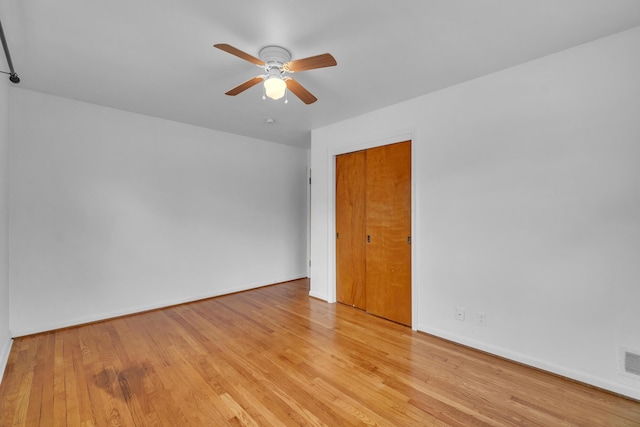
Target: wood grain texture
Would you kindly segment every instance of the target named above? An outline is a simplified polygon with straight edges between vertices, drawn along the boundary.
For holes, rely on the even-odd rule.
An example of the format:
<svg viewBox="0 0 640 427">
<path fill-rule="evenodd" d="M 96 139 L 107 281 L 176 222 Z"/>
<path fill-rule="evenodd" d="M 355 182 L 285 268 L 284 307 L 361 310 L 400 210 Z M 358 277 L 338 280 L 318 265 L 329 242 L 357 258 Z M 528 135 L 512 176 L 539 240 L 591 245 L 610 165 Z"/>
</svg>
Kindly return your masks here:
<svg viewBox="0 0 640 427">
<path fill-rule="evenodd" d="M 366 255 L 365 251 L 366 231 L 366 158 L 365 150 L 336 156 L 336 295 L 337 301 L 346 304 L 362 309 L 366 309 L 365 276 Z"/>
<path fill-rule="evenodd" d="M 308 280 L 301 280 L 59 331 L 19 338 L 14 342 L 0 390 L 0 426 L 375 426 L 638 426 L 640 422 L 640 403 L 423 334 L 342 304 L 330 304 L 308 297 Z"/>
<path fill-rule="evenodd" d="M 288 77 L 284 79 L 288 89 L 295 95 L 303 102 L 308 105 L 313 103 L 317 101 L 317 98 L 312 94 L 298 82 L 294 78 Z"/>
<path fill-rule="evenodd" d="M 366 151 L 366 196 L 367 210 L 366 233 L 371 239 L 366 245 L 366 309 L 371 313 L 407 325 L 411 325 L 411 245 L 407 243 L 411 233 L 411 140 L 399 143 L 372 148 Z"/>
<path fill-rule="evenodd" d="M 224 51 L 261 67 L 265 65 L 263 61 L 260 59 L 228 44 L 216 44 L 213 46 Z"/>
<path fill-rule="evenodd" d="M 264 81 L 264 78 L 261 76 L 257 76 L 248 80 L 228 91 L 224 94 L 231 96 L 235 96 L 256 85 Z"/>
<path fill-rule="evenodd" d="M 327 53 L 314 56 L 291 61 L 285 64 L 284 64 L 283 68 L 288 72 L 293 73 L 302 71 L 315 69 L 327 67 L 336 66 L 337 63 L 334 57 L 330 53 Z"/>
</svg>

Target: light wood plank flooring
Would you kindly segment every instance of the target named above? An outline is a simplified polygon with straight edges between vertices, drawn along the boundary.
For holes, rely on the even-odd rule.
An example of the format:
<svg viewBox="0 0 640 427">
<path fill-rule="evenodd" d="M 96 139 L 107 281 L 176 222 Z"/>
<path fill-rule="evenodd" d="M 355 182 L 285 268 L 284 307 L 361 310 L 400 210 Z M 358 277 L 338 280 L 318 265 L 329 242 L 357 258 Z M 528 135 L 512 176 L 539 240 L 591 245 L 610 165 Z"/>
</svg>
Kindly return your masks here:
<svg viewBox="0 0 640 427">
<path fill-rule="evenodd" d="M 0 389 L 0 426 L 342 426 L 363 425 L 398 426 L 640 426 L 640 403 L 450 343 L 343 305 L 329 304 L 308 297 L 308 280 L 301 280 L 78 327 L 16 339 Z"/>
</svg>

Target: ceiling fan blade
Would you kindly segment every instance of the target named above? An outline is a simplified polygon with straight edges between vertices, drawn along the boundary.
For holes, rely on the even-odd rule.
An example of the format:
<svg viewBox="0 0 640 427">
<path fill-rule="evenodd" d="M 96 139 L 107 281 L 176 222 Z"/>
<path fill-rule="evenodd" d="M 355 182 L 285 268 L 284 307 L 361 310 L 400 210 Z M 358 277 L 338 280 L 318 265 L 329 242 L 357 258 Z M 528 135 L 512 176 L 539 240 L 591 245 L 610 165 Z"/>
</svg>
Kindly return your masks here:
<svg viewBox="0 0 640 427">
<path fill-rule="evenodd" d="M 250 88 L 263 81 L 263 77 L 262 76 L 259 76 L 252 78 L 225 93 L 225 94 L 230 96 L 234 96 Z"/>
<path fill-rule="evenodd" d="M 228 44 L 215 44 L 214 47 L 215 47 L 240 58 L 259 66 L 263 66 L 265 65 L 263 61 L 251 55 L 232 46 Z"/>
<path fill-rule="evenodd" d="M 325 53 L 320 55 L 294 60 L 284 64 L 283 68 L 287 71 L 292 73 L 302 71 L 333 66 L 337 66 L 337 63 L 333 56 L 329 53 Z"/>
<path fill-rule="evenodd" d="M 295 80 L 291 78 L 286 78 L 285 80 L 288 89 L 294 94 L 303 102 L 308 105 L 314 103 L 318 99 L 313 95 L 299 83 Z"/>
</svg>

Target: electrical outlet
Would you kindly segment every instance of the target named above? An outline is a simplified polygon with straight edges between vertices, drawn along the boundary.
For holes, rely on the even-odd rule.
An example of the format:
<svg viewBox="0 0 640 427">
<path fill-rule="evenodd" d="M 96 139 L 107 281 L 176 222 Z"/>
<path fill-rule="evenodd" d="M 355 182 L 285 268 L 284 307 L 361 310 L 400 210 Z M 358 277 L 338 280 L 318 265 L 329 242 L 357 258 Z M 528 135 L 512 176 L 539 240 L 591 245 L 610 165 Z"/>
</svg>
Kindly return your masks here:
<svg viewBox="0 0 640 427">
<path fill-rule="evenodd" d="M 477 312 L 477 324 L 481 326 L 486 326 L 486 313 L 482 312 Z"/>
<path fill-rule="evenodd" d="M 465 317 L 465 309 L 462 307 L 456 307 L 456 319 L 460 321 L 464 321 Z"/>
</svg>

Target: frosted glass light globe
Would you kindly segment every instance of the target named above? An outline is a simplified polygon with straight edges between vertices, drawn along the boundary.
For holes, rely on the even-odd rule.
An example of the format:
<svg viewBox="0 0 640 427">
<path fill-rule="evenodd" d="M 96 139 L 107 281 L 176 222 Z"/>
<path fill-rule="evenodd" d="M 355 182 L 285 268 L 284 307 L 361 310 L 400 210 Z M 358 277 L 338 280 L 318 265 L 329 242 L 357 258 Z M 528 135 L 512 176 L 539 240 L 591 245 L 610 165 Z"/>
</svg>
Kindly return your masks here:
<svg viewBox="0 0 640 427">
<path fill-rule="evenodd" d="M 264 81 L 264 85 L 266 96 L 274 100 L 281 99 L 285 95 L 286 85 L 285 81 L 279 77 L 271 76 Z"/>
</svg>

